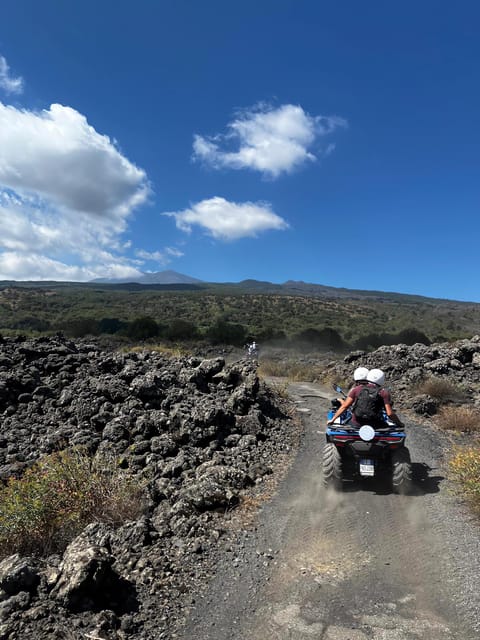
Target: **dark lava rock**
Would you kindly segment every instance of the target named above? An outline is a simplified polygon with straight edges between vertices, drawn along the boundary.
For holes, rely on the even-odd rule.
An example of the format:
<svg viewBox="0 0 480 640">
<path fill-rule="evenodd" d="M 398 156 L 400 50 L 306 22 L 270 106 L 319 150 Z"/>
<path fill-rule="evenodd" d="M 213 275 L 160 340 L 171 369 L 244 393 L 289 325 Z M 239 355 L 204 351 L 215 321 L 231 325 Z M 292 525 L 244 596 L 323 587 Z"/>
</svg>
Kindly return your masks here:
<svg viewBox="0 0 480 640">
<path fill-rule="evenodd" d="M 15 595 L 22 591 L 31 591 L 35 590 L 39 583 L 40 579 L 38 570 L 35 565 L 34 561 L 30 558 L 20 557 L 17 553 L 0 561 L 0 587 L 7 595 Z"/>
<path fill-rule="evenodd" d="M 107 609 L 121 613 L 135 609 L 137 605 L 134 586 L 118 574 L 112 567 L 114 558 L 107 547 L 96 544 L 92 544 L 87 533 L 79 536 L 67 547 L 59 568 L 59 577 L 50 595 L 61 602 L 67 609 L 73 612 L 90 611 L 99 611 Z"/>
<path fill-rule="evenodd" d="M 427 416 L 432 416 L 436 414 L 439 406 L 439 402 L 430 396 L 426 394 L 422 394 L 414 397 L 412 404 L 412 408 L 417 414 Z"/>
<path fill-rule="evenodd" d="M 417 344 L 410 346 L 402 344 L 381 347 L 371 352 L 355 352 L 346 356 L 342 362 L 331 362 L 326 368 L 324 376 L 335 380 L 353 380 L 353 370 L 358 366 L 382 369 L 386 375 L 386 386 L 392 390 L 394 400 L 409 409 L 414 404 L 424 415 L 432 415 L 433 405 L 416 399 L 419 395 L 419 385 L 426 379 L 433 377 L 443 379 L 464 390 L 467 401 L 475 402 L 480 390 L 479 382 L 480 354 L 480 336 L 475 336 L 450 343 L 441 343 L 429 345 Z"/>
<path fill-rule="evenodd" d="M 57 557 L 31 559 L 14 555 L 0 562 L 0 638 L 62 638 L 72 635 L 147 640 L 170 636 L 171 627 L 181 618 L 184 598 L 215 571 L 215 554 L 220 547 L 227 515 L 245 491 L 269 471 L 277 453 L 283 453 L 295 437 L 286 401 L 275 395 L 257 376 L 256 363 L 243 359 L 227 365 L 222 357 L 168 357 L 156 351 L 124 353 L 106 352 L 90 342 L 74 342 L 59 335 L 46 338 L 4 338 L 0 343 L 0 413 L 2 417 L 2 435 L 0 439 L 0 481 L 20 476 L 43 455 L 72 446 L 81 446 L 92 454 L 118 461 L 119 466 L 130 471 L 146 491 L 142 515 L 115 528 L 108 524 L 91 524 Z"/>
</svg>

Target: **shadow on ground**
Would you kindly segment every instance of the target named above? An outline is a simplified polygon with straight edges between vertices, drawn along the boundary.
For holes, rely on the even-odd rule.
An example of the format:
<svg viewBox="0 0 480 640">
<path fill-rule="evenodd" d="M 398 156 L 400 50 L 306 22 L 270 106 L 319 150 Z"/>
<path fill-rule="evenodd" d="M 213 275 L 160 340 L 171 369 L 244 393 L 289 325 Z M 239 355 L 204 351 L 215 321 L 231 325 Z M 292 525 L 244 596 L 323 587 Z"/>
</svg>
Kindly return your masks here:
<svg viewBox="0 0 480 640">
<path fill-rule="evenodd" d="M 412 463 L 412 482 L 410 488 L 402 495 L 421 496 L 440 492 L 440 483 L 445 479 L 444 476 L 431 474 L 435 470 L 425 463 Z M 359 491 L 364 491 L 373 493 L 377 495 L 387 495 L 396 493 L 392 488 L 389 478 L 383 475 L 375 478 L 348 478 L 343 480 L 341 490 L 346 493 L 351 493 Z"/>
</svg>

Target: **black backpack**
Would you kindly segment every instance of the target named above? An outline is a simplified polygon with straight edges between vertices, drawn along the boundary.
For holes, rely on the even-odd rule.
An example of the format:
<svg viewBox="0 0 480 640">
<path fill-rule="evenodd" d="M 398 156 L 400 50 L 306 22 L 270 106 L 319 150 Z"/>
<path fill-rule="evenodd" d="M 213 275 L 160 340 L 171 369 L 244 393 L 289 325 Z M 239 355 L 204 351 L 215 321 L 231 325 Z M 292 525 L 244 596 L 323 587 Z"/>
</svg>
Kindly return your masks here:
<svg viewBox="0 0 480 640">
<path fill-rule="evenodd" d="M 364 386 L 360 392 L 353 407 L 353 413 L 359 424 L 364 425 L 364 424 L 377 423 L 383 419 L 382 413 L 384 408 L 384 401 L 380 393 L 381 388 L 377 387 Z"/>
</svg>

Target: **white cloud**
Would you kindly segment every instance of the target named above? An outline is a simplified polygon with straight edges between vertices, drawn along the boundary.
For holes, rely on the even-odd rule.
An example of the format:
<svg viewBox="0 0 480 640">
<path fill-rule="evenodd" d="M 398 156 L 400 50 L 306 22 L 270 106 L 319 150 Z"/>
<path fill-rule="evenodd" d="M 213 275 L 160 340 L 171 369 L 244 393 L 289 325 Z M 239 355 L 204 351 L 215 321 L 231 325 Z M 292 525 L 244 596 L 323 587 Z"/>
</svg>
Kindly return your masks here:
<svg viewBox="0 0 480 640">
<path fill-rule="evenodd" d="M 12 77 L 10 74 L 10 68 L 4 56 L 0 56 L 0 88 L 4 90 L 7 94 L 13 93 L 17 94 L 22 93 L 24 83 L 23 78 L 19 77 Z"/>
<path fill-rule="evenodd" d="M 214 197 L 195 204 L 185 210 L 177 212 L 168 212 L 164 214 L 175 218 L 176 226 L 181 230 L 189 233 L 195 225 L 204 228 L 214 238 L 222 240 L 235 240 L 246 237 L 256 237 L 259 233 L 270 230 L 282 230 L 288 228 L 288 223 L 272 211 L 269 203 L 254 203 L 250 202 L 240 203 L 230 202 L 221 197 Z"/>
<path fill-rule="evenodd" d="M 83 115 L 72 108 L 56 104 L 51 105 L 50 110 L 37 113 L 19 109 L 0 103 L 0 185 L 22 193 L 33 193 L 71 212 L 113 219 L 119 223 L 126 218 L 134 207 L 146 199 L 148 192 L 145 172 L 127 160 L 116 148 L 109 138 L 96 132 Z"/>
<path fill-rule="evenodd" d="M 331 144 L 323 149 L 317 140 L 334 132 L 337 128 L 348 126 L 345 119 L 335 116 L 311 116 L 299 106 L 288 104 L 275 109 L 270 106 L 260 105 L 252 109 L 241 112 L 235 120 L 228 124 L 228 134 L 209 137 L 195 135 L 193 146 L 194 151 L 193 158 L 202 161 L 215 168 L 250 169 L 256 170 L 274 179 L 284 172 L 290 172 L 307 162 L 317 160 L 311 149 L 317 144 L 315 151 L 319 156 L 330 153 L 332 149 Z M 227 145 L 232 142 L 239 147 L 234 151 L 223 150 L 220 145 Z"/>
<path fill-rule="evenodd" d="M 85 279 L 117 273 L 127 276 L 138 274 L 138 270 L 123 257 L 126 242 L 121 236 L 126 229 L 129 217 L 135 208 L 147 200 L 149 187 L 145 172 L 130 162 L 116 147 L 107 136 L 99 134 L 80 113 L 69 107 L 55 105 L 40 113 L 17 109 L 0 103 L 0 251 L 6 251 L 1 257 L 0 269 L 7 278 L 52 279 Z M 12 270 L 13 266 L 19 269 L 17 275 Z"/>
<path fill-rule="evenodd" d="M 174 258 L 181 257 L 185 254 L 180 250 L 176 248 L 168 247 L 165 250 L 166 254 Z"/>
<path fill-rule="evenodd" d="M 0 253 L 0 280 L 45 280 L 68 281 L 87 281 L 99 277 L 123 278 L 139 276 L 140 272 L 136 269 L 127 265 L 121 265 L 114 261 L 95 266 L 77 265 L 66 264 L 62 262 L 37 253 L 26 254 L 21 252 L 8 252 Z"/>
<path fill-rule="evenodd" d="M 184 255 L 181 251 L 175 248 L 167 247 L 162 251 L 157 251 L 151 252 L 144 250 L 137 250 L 136 255 L 144 261 L 153 261 L 163 266 L 169 264 L 172 260 L 172 258 L 176 258 L 180 257 Z"/>
</svg>

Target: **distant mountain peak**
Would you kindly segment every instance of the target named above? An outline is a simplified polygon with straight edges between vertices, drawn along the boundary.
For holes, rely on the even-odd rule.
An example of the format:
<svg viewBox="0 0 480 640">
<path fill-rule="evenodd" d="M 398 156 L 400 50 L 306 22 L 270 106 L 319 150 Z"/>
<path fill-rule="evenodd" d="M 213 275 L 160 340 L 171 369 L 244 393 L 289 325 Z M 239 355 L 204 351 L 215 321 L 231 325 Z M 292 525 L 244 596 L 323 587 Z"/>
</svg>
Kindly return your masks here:
<svg viewBox="0 0 480 640">
<path fill-rule="evenodd" d="M 127 278 L 98 278 L 92 281 L 96 283 L 115 284 L 128 283 L 151 284 L 198 284 L 203 282 L 201 280 L 182 274 L 172 270 L 165 270 L 163 271 L 142 273 L 140 276 Z"/>
</svg>

